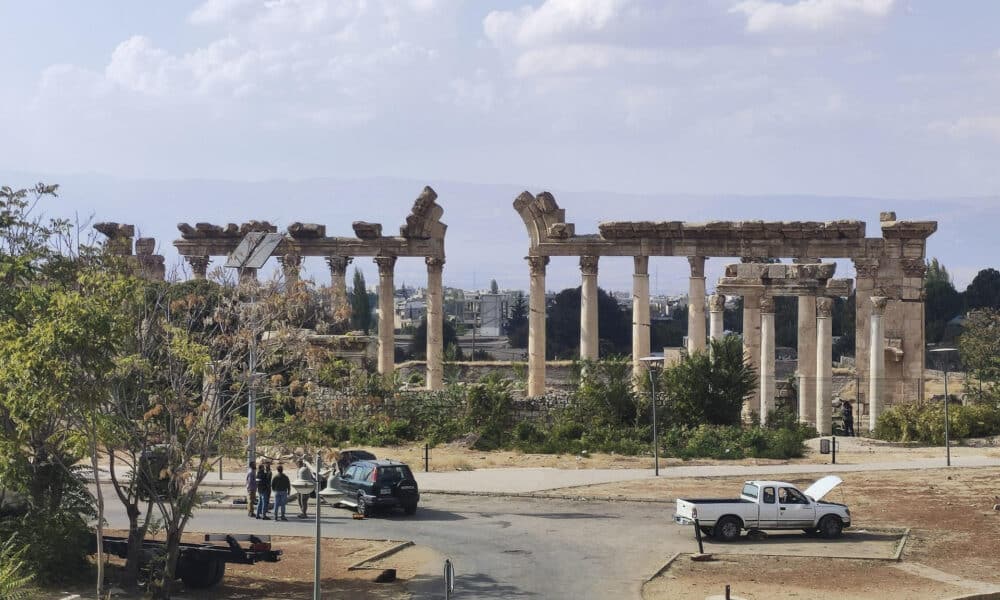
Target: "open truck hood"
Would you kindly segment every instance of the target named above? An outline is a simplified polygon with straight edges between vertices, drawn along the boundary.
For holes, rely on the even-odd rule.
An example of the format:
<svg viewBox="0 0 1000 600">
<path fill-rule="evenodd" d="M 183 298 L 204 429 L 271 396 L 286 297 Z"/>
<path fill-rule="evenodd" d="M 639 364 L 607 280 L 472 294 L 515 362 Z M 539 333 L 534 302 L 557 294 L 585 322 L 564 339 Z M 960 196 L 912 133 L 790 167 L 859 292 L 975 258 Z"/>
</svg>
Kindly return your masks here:
<svg viewBox="0 0 1000 600">
<path fill-rule="evenodd" d="M 842 479 L 834 475 L 830 475 L 819 479 L 802 492 L 814 501 L 819 501 L 833 489 L 842 483 Z"/>
</svg>

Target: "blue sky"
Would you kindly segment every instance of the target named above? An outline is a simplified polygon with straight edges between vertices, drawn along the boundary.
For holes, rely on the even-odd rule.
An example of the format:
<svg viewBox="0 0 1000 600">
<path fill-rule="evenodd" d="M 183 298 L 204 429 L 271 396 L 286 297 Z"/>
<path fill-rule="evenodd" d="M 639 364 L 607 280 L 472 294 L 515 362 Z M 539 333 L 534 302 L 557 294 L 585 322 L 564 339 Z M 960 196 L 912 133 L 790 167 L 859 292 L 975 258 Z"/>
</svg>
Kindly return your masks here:
<svg viewBox="0 0 1000 600">
<path fill-rule="evenodd" d="M 978 197 L 979 205 L 1000 205 L 1000 4 L 992 0 L 523 0 L 499 2 L 464 0 L 212 0 L 157 2 L 0 2 L 0 71 L 6 92 L 0 96 L 0 172 L 42 174 L 52 182 L 73 174 L 99 174 L 128 179 L 261 181 L 279 179 L 392 177 L 428 183 L 447 181 L 585 192 L 596 190 L 649 194 L 788 194 L 919 199 Z M 308 219 L 309 201 L 290 198 L 300 212 L 288 220 Z M 650 219 L 674 217 L 649 200 Z M 982 256 L 961 261 L 966 272 L 992 258 Z M 143 221 L 142 197 L 128 207 L 137 222 Z M 945 204 L 918 212 L 948 214 Z M 760 218 L 782 218 L 763 209 Z"/>
</svg>

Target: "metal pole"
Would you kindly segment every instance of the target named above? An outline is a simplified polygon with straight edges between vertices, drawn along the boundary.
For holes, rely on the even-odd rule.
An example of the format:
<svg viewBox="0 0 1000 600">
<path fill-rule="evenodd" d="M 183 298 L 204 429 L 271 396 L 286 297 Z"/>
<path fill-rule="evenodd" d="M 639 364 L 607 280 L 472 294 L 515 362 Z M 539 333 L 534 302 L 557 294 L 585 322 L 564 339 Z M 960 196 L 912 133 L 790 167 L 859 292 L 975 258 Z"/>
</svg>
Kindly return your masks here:
<svg viewBox="0 0 1000 600">
<path fill-rule="evenodd" d="M 317 450 L 315 468 L 316 517 L 315 555 L 314 572 L 313 600 L 320 600 L 321 596 L 320 585 L 321 561 L 321 520 L 320 516 L 321 512 L 320 483 L 319 473 L 321 468 L 321 455 L 319 450 Z"/>
<path fill-rule="evenodd" d="M 656 404 L 657 396 L 656 398 L 655 373 L 656 369 L 650 364 L 649 369 L 651 385 L 652 409 L 652 427 L 653 439 L 654 461 L 654 475 L 658 476 L 659 472 L 658 457 L 658 438 L 657 423 Z"/>
<path fill-rule="evenodd" d="M 425 454 L 424 458 L 425 464 L 425 472 L 429 472 L 429 444 L 425 443 Z"/>
<path fill-rule="evenodd" d="M 948 380 L 948 366 L 946 362 L 944 369 L 944 403 L 944 420 L 945 418 L 944 428 L 946 451 L 946 465 L 950 467 L 951 466 L 950 455 L 950 428 L 949 409 Z"/>
<path fill-rule="evenodd" d="M 832 436 L 832 464 L 836 464 L 836 448 L 837 444 L 835 436 Z"/>
<path fill-rule="evenodd" d="M 255 362 L 255 344 L 256 346 L 255 332 L 251 331 L 252 338 L 250 343 L 249 352 L 249 367 L 248 414 L 248 426 L 249 430 L 248 441 L 248 451 L 247 464 L 255 461 L 256 455 L 256 412 L 254 388 L 256 367 Z M 255 311 L 255 298 L 251 295 L 251 311 Z M 251 325 L 253 322 L 253 316 L 251 316 Z M 242 268 L 241 270 L 241 280 L 242 278 Z"/>
<path fill-rule="evenodd" d="M 694 520 L 695 534 L 698 544 L 699 554 L 704 554 L 703 545 L 703 539 L 701 533 L 701 528 L 699 519 L 695 516 Z"/>
</svg>

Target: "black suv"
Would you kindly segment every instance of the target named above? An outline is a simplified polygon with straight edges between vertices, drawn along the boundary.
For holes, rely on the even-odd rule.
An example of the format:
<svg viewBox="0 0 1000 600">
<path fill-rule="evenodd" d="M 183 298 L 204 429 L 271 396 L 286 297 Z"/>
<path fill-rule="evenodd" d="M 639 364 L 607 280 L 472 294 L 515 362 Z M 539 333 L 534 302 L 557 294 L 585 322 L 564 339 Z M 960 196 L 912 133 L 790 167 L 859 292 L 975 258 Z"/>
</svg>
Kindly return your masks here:
<svg viewBox="0 0 1000 600">
<path fill-rule="evenodd" d="M 410 469 L 406 464 L 392 460 L 361 460 L 350 465 L 345 472 L 331 480 L 334 487 L 344 493 L 345 499 L 339 503 L 355 506 L 358 513 L 370 517 L 375 509 L 400 507 L 408 515 L 415 514 L 419 500 L 419 495 L 417 483 Z"/>
</svg>

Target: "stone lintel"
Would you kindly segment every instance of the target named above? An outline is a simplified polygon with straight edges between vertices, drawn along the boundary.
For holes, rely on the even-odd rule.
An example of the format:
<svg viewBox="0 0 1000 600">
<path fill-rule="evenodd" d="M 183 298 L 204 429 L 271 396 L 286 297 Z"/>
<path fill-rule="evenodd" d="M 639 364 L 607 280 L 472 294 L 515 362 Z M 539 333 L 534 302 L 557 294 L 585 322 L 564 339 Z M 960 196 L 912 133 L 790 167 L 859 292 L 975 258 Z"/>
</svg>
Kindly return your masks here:
<svg viewBox="0 0 1000 600">
<path fill-rule="evenodd" d="M 177 228 L 181 233 L 182 239 L 203 239 L 234 238 L 238 241 L 248 233 L 255 232 L 276 233 L 278 228 L 267 221 L 259 221 L 254 220 L 238 225 L 230 222 L 224 226 L 203 222 L 197 223 L 193 226 L 187 223 L 178 223 Z"/>
<path fill-rule="evenodd" d="M 399 237 L 382 237 L 372 240 L 342 237 L 331 237 L 312 239 L 295 239 L 287 237 L 277 246 L 274 255 L 291 253 L 307 256 L 375 256 L 381 254 L 388 254 L 403 257 L 444 257 L 444 240 L 432 239 L 406 239 Z M 183 239 L 173 241 L 180 256 L 227 256 L 237 247 L 242 237 L 229 238 Z"/>
<path fill-rule="evenodd" d="M 290 236 L 297 239 L 314 239 L 326 237 L 326 226 L 321 224 L 295 222 L 288 226 L 287 231 Z"/>
<path fill-rule="evenodd" d="M 884 239 L 925 239 L 937 231 L 938 223 L 935 221 L 886 221 L 881 223 L 882 233 Z"/>
<path fill-rule="evenodd" d="M 548 256 L 619 256 L 623 257 L 640 255 L 657 256 L 753 257 L 761 259 L 774 258 L 786 258 L 805 255 L 832 258 L 861 259 L 880 254 L 885 240 L 875 238 L 834 240 L 800 239 L 763 239 L 755 240 L 638 238 L 614 240 L 605 239 L 593 234 L 577 235 L 565 240 L 558 240 L 547 237 L 547 231 L 540 242 L 530 244 L 532 254 Z"/>
<path fill-rule="evenodd" d="M 798 264 L 779 263 L 775 264 L 761 263 L 741 263 L 727 265 L 725 271 L 726 277 L 733 277 L 745 279 L 755 279 L 782 280 L 791 279 L 824 280 L 832 278 L 836 270 L 836 263 Z"/>
<path fill-rule="evenodd" d="M 357 238 L 364 240 L 373 240 L 382 237 L 382 225 L 378 223 L 374 223 L 362 221 L 354 221 L 352 226 Z"/>
<path fill-rule="evenodd" d="M 645 238 L 672 239 L 715 239 L 724 240 L 771 239 L 789 239 L 798 240 L 833 239 L 837 240 L 852 239 L 857 240 L 865 238 L 866 226 L 863 221 L 851 220 L 838 220 L 825 222 L 805 221 L 776 222 L 754 221 L 715 221 L 700 223 L 673 221 L 615 221 L 601 222 L 598 227 L 602 238 L 610 240 Z"/>
<path fill-rule="evenodd" d="M 762 283 L 760 279 L 747 279 L 723 277 L 719 279 L 715 293 L 727 296 L 757 296 L 765 294 L 771 296 L 807 296 L 830 297 L 845 297 L 850 295 L 852 289 L 851 280 L 843 279 L 835 279 L 823 281 L 802 279 L 798 280 L 786 280 L 772 281 L 766 284 Z"/>
</svg>

